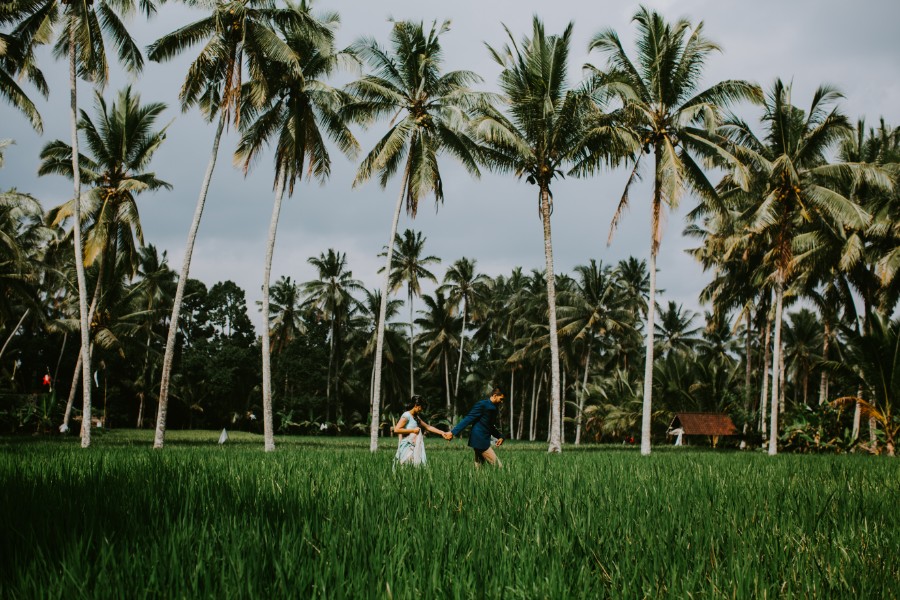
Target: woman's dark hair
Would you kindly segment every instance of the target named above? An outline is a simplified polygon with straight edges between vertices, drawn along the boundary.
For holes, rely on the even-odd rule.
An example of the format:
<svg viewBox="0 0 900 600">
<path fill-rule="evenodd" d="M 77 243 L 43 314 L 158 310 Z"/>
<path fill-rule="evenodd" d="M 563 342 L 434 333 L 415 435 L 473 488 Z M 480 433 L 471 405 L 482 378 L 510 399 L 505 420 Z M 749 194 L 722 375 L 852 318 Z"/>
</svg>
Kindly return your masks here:
<svg viewBox="0 0 900 600">
<path fill-rule="evenodd" d="M 412 410 L 416 406 L 421 406 L 424 410 L 426 407 L 426 403 L 422 396 L 418 395 L 413 395 L 408 402 L 406 406 L 406 410 Z"/>
</svg>

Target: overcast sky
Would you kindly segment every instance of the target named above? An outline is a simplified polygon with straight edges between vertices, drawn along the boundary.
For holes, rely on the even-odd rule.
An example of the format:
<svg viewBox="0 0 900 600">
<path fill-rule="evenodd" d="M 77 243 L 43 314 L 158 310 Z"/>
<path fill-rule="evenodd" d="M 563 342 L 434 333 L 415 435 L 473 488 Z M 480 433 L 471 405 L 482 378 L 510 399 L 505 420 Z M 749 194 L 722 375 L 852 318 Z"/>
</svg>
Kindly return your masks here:
<svg viewBox="0 0 900 600">
<path fill-rule="evenodd" d="M 900 125 L 900 2 L 894 0 L 825 1 L 821 0 L 757 0 L 753 2 L 712 0 L 659 0 L 644 2 L 670 19 L 686 17 L 693 22 L 704 21 L 706 35 L 724 49 L 707 63 L 704 87 L 724 79 L 748 79 L 769 88 L 776 77 L 793 82 L 793 103 L 806 108 L 817 85 L 830 82 L 847 96 L 840 105 L 851 120 L 864 116 L 871 126 L 883 115 L 889 124 Z M 506 0 L 438 2 L 431 0 L 319 0 L 314 8 L 337 11 L 343 20 L 336 39 L 342 48 L 365 34 L 385 43 L 393 20 L 451 20 L 451 30 L 442 37 L 447 69 L 472 69 L 485 79 L 482 89 L 495 90 L 499 67 L 490 60 L 483 43 L 504 44 L 504 23 L 518 38 L 529 32 L 533 13 L 543 18 L 548 33 L 560 33 L 569 21 L 575 22 L 569 80 L 578 82 L 584 62 L 602 65 L 601 57 L 587 54 L 588 39 L 603 28 L 615 28 L 630 55 L 634 55 L 632 17 L 639 3 L 616 0 L 553 0 Z M 445 267 L 462 256 L 476 259 L 479 270 L 492 276 L 507 274 L 516 264 L 527 270 L 544 267 L 543 244 L 535 188 L 510 176 L 484 175 L 474 181 L 447 156 L 442 163 L 446 200 L 436 213 L 432 199 L 424 199 L 414 222 L 404 214 L 398 227 L 423 231 L 427 251 L 444 259 L 434 272 L 442 277 Z M 323 186 L 304 183 L 284 202 L 271 279 L 286 275 L 302 283 L 316 276 L 306 259 L 330 248 L 346 253 L 354 276 L 372 290 L 379 285 L 380 252 L 386 243 L 399 184 L 394 178 L 383 191 L 375 181 L 350 189 L 357 162 L 333 153 L 332 179 Z M 272 203 L 271 154 L 261 158 L 246 180 L 230 161 L 237 137 L 232 130 L 223 139 L 189 275 L 210 285 L 229 278 L 246 290 L 253 322 L 262 323 L 254 302 L 259 301 L 265 244 Z M 134 84 L 145 102 L 161 101 L 170 105 L 160 123 L 175 120 L 150 169 L 175 186 L 173 191 L 138 197 L 146 241 L 168 252 L 170 267 L 179 271 L 188 231 L 215 130 L 194 111 L 182 115 L 178 108 L 177 93 L 195 51 L 167 64 L 149 63 Z M 556 272 L 568 272 L 592 258 L 611 264 L 630 255 L 646 259 L 649 251 L 649 187 L 643 182 L 631 193 L 631 206 L 609 248 L 606 244 L 610 221 L 627 175 L 623 169 L 586 180 L 566 179 L 554 185 L 553 243 Z M 50 100 L 37 102 L 45 123 L 44 136 L 35 135 L 24 118 L 7 105 L 0 105 L 0 138 L 14 138 L 16 145 L 7 151 L 5 168 L 0 171 L 0 190 L 12 187 L 34 194 L 48 208 L 68 200 L 72 183 L 57 176 L 36 177 L 40 147 L 54 138 L 69 141 L 67 68 L 44 53 L 40 62 L 51 85 Z M 684 251 L 692 242 L 683 238 L 684 215 L 696 201 L 687 196 L 679 210 L 668 216 L 658 267 L 659 303 L 674 300 L 698 311 L 697 295 L 709 278 Z M 141 47 L 203 15 L 171 2 L 149 23 L 137 20 L 130 29 Z M 365 153 L 387 129 L 383 121 L 364 131 L 355 130 Z M 108 99 L 131 80 L 115 68 L 105 93 Z M 79 104 L 93 114 L 91 86 L 79 84 Z M 759 111 L 747 108 L 737 111 L 754 124 Z"/>
</svg>

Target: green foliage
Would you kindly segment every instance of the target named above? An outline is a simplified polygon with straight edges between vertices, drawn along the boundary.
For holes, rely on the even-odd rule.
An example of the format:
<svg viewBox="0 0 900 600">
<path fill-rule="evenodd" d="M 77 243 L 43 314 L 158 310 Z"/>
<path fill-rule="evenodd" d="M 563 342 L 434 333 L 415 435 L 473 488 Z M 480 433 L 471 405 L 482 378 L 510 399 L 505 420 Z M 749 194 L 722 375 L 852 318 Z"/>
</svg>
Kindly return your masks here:
<svg viewBox="0 0 900 600">
<path fill-rule="evenodd" d="M 893 461 L 858 457 L 783 456 L 776 460 L 752 453 L 660 451 L 650 460 L 634 451 L 597 447 L 548 457 L 543 444 L 510 444 L 501 450 L 505 469 L 476 471 L 465 446 L 429 440 L 427 468 L 391 470 L 391 451 L 370 455 L 365 440 L 279 438 L 277 454 L 263 455 L 260 436 L 234 433 L 224 446 L 216 446 L 217 432 L 170 432 L 165 453 L 147 450 L 152 433 L 114 432 L 96 436 L 91 452 L 80 452 L 74 439 L 54 442 L 0 439 L 0 509 L 7 517 L 0 525 L 0 579 L 7 597 L 143 597 L 474 598 L 630 598 L 895 597 L 900 589 Z"/>
</svg>

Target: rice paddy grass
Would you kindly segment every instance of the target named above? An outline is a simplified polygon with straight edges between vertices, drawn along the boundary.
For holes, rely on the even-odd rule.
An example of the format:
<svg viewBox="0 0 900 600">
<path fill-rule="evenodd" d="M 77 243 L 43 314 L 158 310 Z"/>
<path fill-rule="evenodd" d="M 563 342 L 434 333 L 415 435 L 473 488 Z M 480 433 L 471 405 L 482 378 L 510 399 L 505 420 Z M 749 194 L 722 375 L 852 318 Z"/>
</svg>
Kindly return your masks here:
<svg viewBox="0 0 900 600">
<path fill-rule="evenodd" d="M 547 456 L 546 445 L 511 442 L 498 450 L 505 468 L 476 470 L 465 442 L 429 438 L 427 467 L 392 469 L 393 442 L 386 438 L 379 453 L 369 454 L 367 438 L 277 438 L 278 451 L 265 455 L 260 436 L 234 433 L 225 445 L 217 445 L 218 432 L 169 432 L 164 450 L 151 450 L 152 431 L 113 431 L 94 435 L 92 449 L 81 450 L 76 439 L 0 438 L 0 598 L 504 598 L 900 598 L 900 461 L 880 457 L 780 455 L 665 448 L 643 458 L 634 447 L 566 446 L 562 455 Z"/>
</svg>

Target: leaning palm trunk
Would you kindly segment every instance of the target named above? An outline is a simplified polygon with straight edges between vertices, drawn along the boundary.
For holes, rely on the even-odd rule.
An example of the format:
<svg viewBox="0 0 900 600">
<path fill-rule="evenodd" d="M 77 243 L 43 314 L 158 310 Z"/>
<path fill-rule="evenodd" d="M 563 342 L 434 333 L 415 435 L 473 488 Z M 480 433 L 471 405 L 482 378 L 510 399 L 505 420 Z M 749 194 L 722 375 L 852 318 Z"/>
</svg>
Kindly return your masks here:
<svg viewBox="0 0 900 600">
<path fill-rule="evenodd" d="M 386 253 L 386 263 L 382 285 L 376 341 L 374 376 L 374 390 L 372 396 L 372 417 L 370 429 L 370 451 L 375 452 L 378 447 L 378 433 L 380 425 L 380 412 L 379 399 L 381 395 L 381 378 L 386 312 L 389 281 L 395 236 L 406 189 L 406 184 L 410 171 L 410 161 L 407 160 L 403 181 L 393 217 L 391 231 Z"/>
<path fill-rule="evenodd" d="M 173 310 L 170 321 L 165 353 L 163 362 L 159 396 L 157 421 L 153 448 L 163 448 L 166 423 L 168 397 L 180 312 L 185 286 L 188 278 L 192 253 L 216 161 L 219 144 L 226 118 L 226 111 L 221 111 L 213 143 L 211 155 L 201 188 L 187 241 L 183 263 L 173 302 Z"/>
<path fill-rule="evenodd" d="M 30 307 L 24 313 L 17 324 L 12 330 L 7 338 L 5 342 L 0 350 L 0 358 L 3 355 L 8 345 L 30 312 Z"/>
<path fill-rule="evenodd" d="M 284 186 L 284 176 L 280 175 L 277 180 L 272 214 L 269 231 L 264 269 L 264 276 L 262 290 L 262 310 L 263 316 L 262 339 L 262 382 L 263 404 L 264 448 L 267 453 L 275 450 L 273 426 L 270 347 L 269 322 L 269 290 L 272 260 L 273 256 L 278 222 L 283 198 Z"/>
<path fill-rule="evenodd" d="M 69 431 L 69 423 L 75 395 L 77 391 L 82 360 L 80 352 L 75 366 L 62 424 L 59 429 L 61 433 L 65 433 Z M 99 299 L 101 288 L 101 284 L 104 276 L 106 260 L 102 254 L 98 271 L 98 275 L 92 300 L 88 312 L 88 322 L 93 322 L 93 319 Z M 89 344 L 89 352 L 92 356 L 93 344 Z"/>
<path fill-rule="evenodd" d="M 863 391 L 862 385 L 858 386 L 857 401 L 855 405 L 854 412 L 851 436 L 853 441 L 857 440 L 859 435 L 862 409 Z"/>
<path fill-rule="evenodd" d="M 73 231 L 76 275 L 78 286 L 81 342 L 83 397 L 81 448 L 90 447 L 91 434 L 90 338 L 89 321 L 86 291 L 86 283 L 82 243 L 80 198 L 81 192 L 80 172 L 77 130 L 77 86 L 75 25 L 70 22 L 69 41 L 70 109 L 72 144 L 72 156 L 74 195 L 74 216 Z"/>
<path fill-rule="evenodd" d="M 772 367 L 772 401 L 770 419 L 770 427 L 768 453 L 771 457 L 777 454 L 778 420 L 780 399 L 779 386 L 781 382 L 781 336 L 784 280 L 784 272 L 778 272 L 775 288 L 775 301 L 776 299 Z"/>
<path fill-rule="evenodd" d="M 550 431 L 548 452 L 555 453 L 561 452 L 560 431 L 560 390 L 559 351 L 557 330 L 555 280 L 553 265 L 550 217 L 549 190 L 545 187 L 541 192 L 541 214 L 543 225 L 544 245 L 546 265 L 546 281 L 548 297 L 549 328 L 551 356 L 550 405 Z"/>
</svg>

